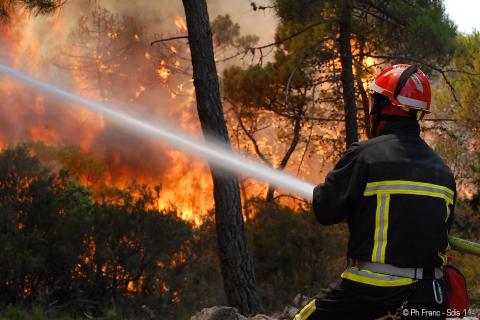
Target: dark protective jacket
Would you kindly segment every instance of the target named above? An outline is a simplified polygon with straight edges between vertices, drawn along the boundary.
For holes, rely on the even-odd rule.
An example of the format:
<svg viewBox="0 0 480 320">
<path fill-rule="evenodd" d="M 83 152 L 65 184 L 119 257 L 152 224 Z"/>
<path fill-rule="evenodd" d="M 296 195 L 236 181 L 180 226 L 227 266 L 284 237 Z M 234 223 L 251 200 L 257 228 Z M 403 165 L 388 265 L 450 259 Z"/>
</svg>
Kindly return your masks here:
<svg viewBox="0 0 480 320">
<path fill-rule="evenodd" d="M 354 259 L 390 264 L 400 267 L 422 267 L 427 268 L 438 267 L 446 264 L 446 252 L 449 248 L 448 243 L 448 231 L 451 224 L 456 194 L 456 187 L 454 177 L 450 169 L 444 162 L 420 137 L 419 125 L 414 119 L 390 122 L 384 129 L 381 136 L 351 146 L 326 178 L 324 183 L 315 187 L 313 197 L 313 210 L 318 221 L 325 225 L 335 224 L 347 220 L 350 234 L 348 246 L 348 257 Z M 392 284 L 387 281 L 365 281 L 356 274 L 345 274 L 341 276 L 350 280 L 376 285 L 387 286 L 408 284 L 402 281 Z"/>
</svg>

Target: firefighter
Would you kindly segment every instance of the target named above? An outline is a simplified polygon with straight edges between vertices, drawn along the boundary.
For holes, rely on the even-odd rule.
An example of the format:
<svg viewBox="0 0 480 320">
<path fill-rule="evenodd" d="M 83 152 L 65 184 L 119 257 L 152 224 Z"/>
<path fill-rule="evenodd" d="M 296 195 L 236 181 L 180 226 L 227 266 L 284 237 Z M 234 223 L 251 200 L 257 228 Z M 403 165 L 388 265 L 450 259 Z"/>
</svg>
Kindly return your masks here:
<svg viewBox="0 0 480 320">
<path fill-rule="evenodd" d="M 446 310 L 445 304 L 448 294 L 441 267 L 447 263 L 448 239 L 456 197 L 456 185 L 452 172 L 438 154 L 430 148 L 420 136 L 419 120 L 423 119 L 430 109 L 431 91 L 427 76 L 416 66 L 401 64 L 384 69 L 369 86 L 371 101 L 371 133 L 373 138 L 363 142 L 353 144 L 327 176 L 324 183 L 315 187 L 313 194 L 313 210 L 319 223 L 327 226 L 346 221 L 349 229 L 348 264 L 339 281 L 331 285 L 309 303 L 295 316 L 295 320 L 336 319 L 444 319 Z"/>
</svg>

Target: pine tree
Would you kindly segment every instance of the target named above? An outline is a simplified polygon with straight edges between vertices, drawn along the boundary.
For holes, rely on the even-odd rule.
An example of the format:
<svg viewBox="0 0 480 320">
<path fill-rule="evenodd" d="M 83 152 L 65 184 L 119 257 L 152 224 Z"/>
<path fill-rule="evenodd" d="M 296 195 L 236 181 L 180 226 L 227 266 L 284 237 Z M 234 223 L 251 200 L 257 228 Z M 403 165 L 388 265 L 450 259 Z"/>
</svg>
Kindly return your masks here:
<svg viewBox="0 0 480 320">
<path fill-rule="evenodd" d="M 36 15 L 43 14 L 47 14 L 52 12 L 61 6 L 66 0 L 19 0 L 21 1 L 13 0 L 0 0 L 0 18 L 8 18 L 14 10 L 16 6 L 21 6 L 32 12 Z"/>
<path fill-rule="evenodd" d="M 215 215 L 220 261 L 225 291 L 229 305 L 236 307 L 244 314 L 254 314 L 259 312 L 262 308 L 255 284 L 253 265 L 248 252 L 241 207 L 238 179 L 234 174 L 226 172 L 215 167 L 211 167 L 212 176 L 214 184 Z M 229 147 L 230 143 L 226 126 L 220 97 L 219 86 L 213 50 L 212 36 L 206 2 L 205 0 L 183 0 L 188 30 L 188 36 L 191 52 L 198 113 L 204 135 L 208 139 L 213 139 Z"/>
</svg>

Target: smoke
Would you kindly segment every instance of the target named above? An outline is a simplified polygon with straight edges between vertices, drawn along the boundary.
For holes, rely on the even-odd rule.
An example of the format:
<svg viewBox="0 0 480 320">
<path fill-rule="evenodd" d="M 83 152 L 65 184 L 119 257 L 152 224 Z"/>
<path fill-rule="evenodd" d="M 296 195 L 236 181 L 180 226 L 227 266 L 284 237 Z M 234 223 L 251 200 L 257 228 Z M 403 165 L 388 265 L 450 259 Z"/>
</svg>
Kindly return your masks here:
<svg viewBox="0 0 480 320">
<path fill-rule="evenodd" d="M 130 132 L 137 132 L 143 137 L 146 135 L 165 141 L 174 147 L 179 148 L 185 151 L 189 154 L 206 158 L 214 165 L 230 172 L 238 174 L 244 173 L 255 178 L 268 182 L 308 198 L 311 198 L 314 186 L 308 183 L 302 181 L 281 171 L 275 170 L 268 166 L 251 160 L 229 150 L 228 146 L 223 146 L 222 144 L 209 141 L 204 142 L 196 138 L 175 130 L 161 123 L 154 125 L 150 122 L 133 117 L 125 113 L 117 111 L 110 107 L 83 98 L 65 91 L 60 88 L 30 77 L 6 66 L 0 64 L 0 72 L 12 76 L 41 90 L 48 94 L 57 96 L 88 108 L 93 111 L 102 113 L 108 119 L 114 121 L 126 129 Z"/>
<path fill-rule="evenodd" d="M 10 21 L 9 25 L 0 25 L 0 62 L 14 67 L 43 80 L 51 82 L 78 94 L 99 102 L 127 101 L 127 104 L 113 104 L 120 110 L 140 115 L 146 115 L 153 120 L 161 120 L 201 137 L 200 125 L 197 116 L 190 70 L 189 52 L 186 41 L 182 40 L 151 46 L 150 42 L 156 39 L 187 34 L 181 27 L 184 11 L 180 1 L 133 1 L 99 0 L 93 1 L 69 0 L 60 11 L 50 16 L 31 16 L 26 12 L 19 11 Z M 78 144 L 85 151 L 104 161 L 108 167 L 108 181 L 118 185 L 134 179 L 149 184 L 162 183 L 165 197 L 164 204 L 175 204 L 182 210 L 208 209 L 212 205 L 211 182 L 206 161 L 196 161 L 156 140 L 132 135 L 99 114 L 83 108 L 73 109 L 65 107 L 65 103 L 34 91 L 3 76 L 0 80 L 0 147 L 31 140 L 41 140 L 52 145 Z M 218 14 L 230 13 L 233 20 L 248 32 L 253 32 L 250 28 L 255 25 L 248 1 L 236 0 L 232 1 L 208 1 L 212 20 Z M 272 37 L 274 25 L 262 29 L 261 40 L 268 43 L 268 37 Z M 262 13 L 256 17 L 267 22 Z M 262 30 L 271 30 L 270 34 Z"/>
</svg>

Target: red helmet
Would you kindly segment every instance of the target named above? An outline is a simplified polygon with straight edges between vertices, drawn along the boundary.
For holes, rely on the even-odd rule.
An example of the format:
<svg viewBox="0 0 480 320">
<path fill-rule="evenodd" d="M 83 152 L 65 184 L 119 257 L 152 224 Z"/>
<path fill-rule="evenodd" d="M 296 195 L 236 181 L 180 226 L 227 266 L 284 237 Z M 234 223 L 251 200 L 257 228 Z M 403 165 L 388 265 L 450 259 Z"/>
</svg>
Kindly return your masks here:
<svg viewBox="0 0 480 320">
<path fill-rule="evenodd" d="M 429 81 L 427 77 L 417 66 L 413 66 L 406 64 L 398 64 L 386 68 L 371 82 L 368 88 L 385 96 L 388 97 L 393 105 L 401 107 L 406 107 L 429 113 L 431 100 L 431 91 Z"/>
</svg>

